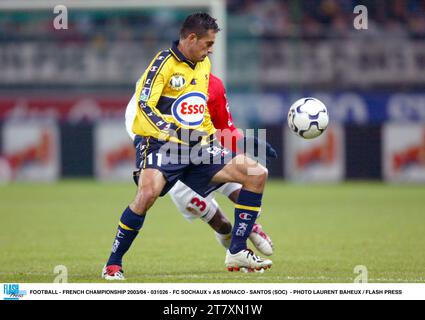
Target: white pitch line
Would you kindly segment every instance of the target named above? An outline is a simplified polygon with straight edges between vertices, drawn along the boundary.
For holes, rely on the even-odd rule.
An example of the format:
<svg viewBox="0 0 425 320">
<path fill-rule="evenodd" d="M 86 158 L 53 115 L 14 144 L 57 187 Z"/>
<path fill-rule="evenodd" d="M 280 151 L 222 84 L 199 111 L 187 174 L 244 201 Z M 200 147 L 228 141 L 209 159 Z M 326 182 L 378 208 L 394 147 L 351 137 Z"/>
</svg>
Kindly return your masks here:
<svg viewBox="0 0 425 320">
<path fill-rule="evenodd" d="M 267 283 L 271 280 L 275 280 L 279 282 L 283 280 L 290 281 L 306 281 L 304 282 L 313 281 L 344 281 L 344 283 L 350 283 L 354 280 L 351 278 L 335 278 L 320 276 L 322 277 L 294 277 L 290 276 L 284 277 L 264 276 L 264 274 L 259 275 L 255 273 L 249 274 L 240 273 L 240 278 L 245 279 L 252 279 L 252 278 L 268 280 Z M 237 274 L 230 274 L 223 272 L 223 274 L 218 274 L 215 276 L 208 276 L 192 274 L 188 275 L 184 274 L 180 275 L 160 274 L 152 275 L 148 274 L 144 275 L 136 275 L 132 278 L 164 278 L 195 279 L 206 279 L 204 280 L 219 279 L 227 280 L 231 276 L 237 276 Z M 404 279 L 382 278 L 368 278 L 369 283 L 385 282 L 394 283 L 425 283 L 425 279 L 422 278 L 418 279 Z M 31 272 L 21 276 L 23 277 L 34 276 L 46 276 L 55 277 L 50 273 L 35 273 Z M 91 275 L 83 274 L 68 274 L 68 278 L 86 278 Z M 7 277 L 16 277 L 22 275 L 16 274 L 4 273 L 0 272 L 0 276 Z"/>
</svg>

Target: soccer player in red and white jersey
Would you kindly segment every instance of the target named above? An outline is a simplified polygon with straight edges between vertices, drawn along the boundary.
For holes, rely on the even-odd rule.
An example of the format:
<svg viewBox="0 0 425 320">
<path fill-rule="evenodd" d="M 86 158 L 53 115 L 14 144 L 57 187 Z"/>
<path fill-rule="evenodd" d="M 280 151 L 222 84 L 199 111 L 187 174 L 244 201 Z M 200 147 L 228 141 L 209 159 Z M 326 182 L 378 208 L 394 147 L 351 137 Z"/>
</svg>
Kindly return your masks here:
<svg viewBox="0 0 425 320">
<path fill-rule="evenodd" d="M 169 191 L 170 196 L 178 209 L 189 222 L 198 218 L 208 223 L 213 229 L 218 242 L 228 249 L 230 245 L 232 226 L 230 222 L 224 214 L 215 199 L 215 192 L 212 192 L 208 197 L 204 198 L 183 183 L 178 181 L 174 187 Z M 234 125 L 231 113 L 228 105 L 225 88 L 221 80 L 212 74 L 210 74 L 208 93 L 208 100 L 207 104 L 212 121 L 217 131 L 216 135 L 223 146 L 237 153 L 243 148 L 245 138 Z M 256 248 L 263 254 L 268 256 L 273 253 L 272 241 L 262 229 L 261 225 L 255 224 L 249 238 Z M 132 132 L 132 126 L 134 119 L 137 105 L 133 97 L 126 108 L 126 124 L 127 132 L 134 141 L 137 149 L 139 137 Z M 241 187 L 239 183 L 227 183 L 216 191 L 226 195 L 233 203 L 237 201 Z M 268 144 L 266 144 L 267 156 L 274 158 L 277 156 L 275 150 Z M 263 143 L 255 138 L 254 144 Z"/>
</svg>

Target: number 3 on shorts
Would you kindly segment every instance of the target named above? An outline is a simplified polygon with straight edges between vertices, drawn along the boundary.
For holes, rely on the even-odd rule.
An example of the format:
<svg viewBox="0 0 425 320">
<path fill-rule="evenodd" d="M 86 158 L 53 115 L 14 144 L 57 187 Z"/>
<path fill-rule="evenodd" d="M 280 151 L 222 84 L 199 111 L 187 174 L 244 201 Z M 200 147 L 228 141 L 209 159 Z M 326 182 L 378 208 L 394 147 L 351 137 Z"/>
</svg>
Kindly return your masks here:
<svg viewBox="0 0 425 320">
<path fill-rule="evenodd" d="M 162 154 L 161 153 L 157 153 L 155 154 L 156 158 L 156 165 L 157 167 L 161 167 L 162 158 Z M 147 164 L 149 165 L 153 165 L 154 160 L 153 158 L 154 154 L 152 153 L 150 153 L 147 157 Z"/>
</svg>

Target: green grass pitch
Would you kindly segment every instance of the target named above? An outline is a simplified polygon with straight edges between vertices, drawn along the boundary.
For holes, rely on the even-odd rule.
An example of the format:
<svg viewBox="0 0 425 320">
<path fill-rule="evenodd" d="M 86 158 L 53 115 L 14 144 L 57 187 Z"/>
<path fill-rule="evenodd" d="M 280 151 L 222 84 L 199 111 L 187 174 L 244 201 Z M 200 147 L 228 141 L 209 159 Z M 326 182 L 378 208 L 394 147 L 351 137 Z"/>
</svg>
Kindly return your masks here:
<svg viewBox="0 0 425 320">
<path fill-rule="evenodd" d="M 299 282 L 305 283 L 320 282 L 352 282 L 359 275 L 353 272 L 356 265 L 367 266 L 369 282 L 425 282 L 425 186 L 400 186 L 375 183 L 349 183 L 330 185 L 300 185 L 271 180 L 267 186 L 263 204 L 263 212 L 259 221 L 274 240 L 273 268 L 263 274 L 228 273 L 224 266 L 225 253 L 206 224 L 200 221 L 186 222 L 167 197 L 159 199 L 148 214 L 144 227 L 124 260 L 124 269 L 128 282 Z M 88 180 L 70 180 L 54 184 L 15 184 L 0 187 L 0 282 L 52 282 L 56 276 L 53 271 L 56 265 L 66 265 L 69 282 L 103 282 L 99 275 L 108 256 L 121 212 L 134 196 L 135 188 L 131 183 L 101 183 Z M 219 195 L 218 201 L 233 222 L 233 210 L 230 201 Z"/>
</svg>

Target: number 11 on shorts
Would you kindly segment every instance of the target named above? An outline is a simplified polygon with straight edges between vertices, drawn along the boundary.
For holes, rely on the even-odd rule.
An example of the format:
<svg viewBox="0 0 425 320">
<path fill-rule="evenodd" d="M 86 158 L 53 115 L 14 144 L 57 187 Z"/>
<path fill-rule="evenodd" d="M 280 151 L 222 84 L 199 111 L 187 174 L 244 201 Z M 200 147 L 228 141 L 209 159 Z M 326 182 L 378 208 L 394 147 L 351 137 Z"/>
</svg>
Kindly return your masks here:
<svg viewBox="0 0 425 320">
<path fill-rule="evenodd" d="M 162 154 L 160 153 L 156 153 L 158 154 L 154 154 L 156 155 L 156 159 L 157 163 L 156 166 L 161 167 L 162 158 Z M 150 165 L 154 164 L 153 163 L 153 153 L 152 153 L 147 156 L 147 163 Z"/>
</svg>

